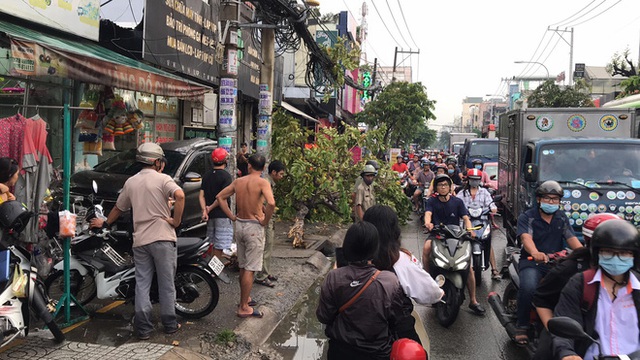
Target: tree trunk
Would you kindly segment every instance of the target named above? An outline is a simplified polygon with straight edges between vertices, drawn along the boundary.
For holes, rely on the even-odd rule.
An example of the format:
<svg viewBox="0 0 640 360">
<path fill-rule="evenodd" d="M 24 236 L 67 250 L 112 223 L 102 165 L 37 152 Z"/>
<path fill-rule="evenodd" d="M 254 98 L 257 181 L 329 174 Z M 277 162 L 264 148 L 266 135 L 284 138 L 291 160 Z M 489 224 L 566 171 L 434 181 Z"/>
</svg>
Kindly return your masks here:
<svg viewBox="0 0 640 360">
<path fill-rule="evenodd" d="M 295 220 L 294 224 L 290 229 L 288 233 L 288 238 L 293 238 L 292 244 L 294 248 L 301 247 L 305 248 L 304 239 L 304 220 L 310 209 L 303 203 L 299 203 L 296 207 L 297 211 Z"/>
</svg>

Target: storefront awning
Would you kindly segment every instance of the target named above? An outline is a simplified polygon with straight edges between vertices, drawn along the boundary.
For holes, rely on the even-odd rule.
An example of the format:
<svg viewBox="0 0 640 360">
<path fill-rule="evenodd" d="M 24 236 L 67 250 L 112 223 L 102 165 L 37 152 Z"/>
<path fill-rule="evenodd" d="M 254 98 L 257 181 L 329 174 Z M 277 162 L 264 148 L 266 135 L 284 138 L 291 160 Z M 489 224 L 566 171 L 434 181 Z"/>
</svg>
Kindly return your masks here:
<svg viewBox="0 0 640 360">
<path fill-rule="evenodd" d="M 302 111 L 291 105 L 286 102 L 282 101 L 281 105 L 284 109 L 297 115 L 303 117 L 303 118 L 313 122 L 320 123 L 318 120 L 308 115 Z"/>
<path fill-rule="evenodd" d="M 11 50 L 14 61 L 11 70 L 11 74 L 33 76 L 50 75 L 68 78 L 88 83 L 107 85 L 118 88 L 165 96 L 187 99 L 200 97 L 212 88 L 195 83 L 154 67 L 114 52 L 89 41 L 76 41 L 60 38 L 42 33 L 4 21 L 0 21 L 0 31 L 5 33 L 11 38 Z"/>
</svg>

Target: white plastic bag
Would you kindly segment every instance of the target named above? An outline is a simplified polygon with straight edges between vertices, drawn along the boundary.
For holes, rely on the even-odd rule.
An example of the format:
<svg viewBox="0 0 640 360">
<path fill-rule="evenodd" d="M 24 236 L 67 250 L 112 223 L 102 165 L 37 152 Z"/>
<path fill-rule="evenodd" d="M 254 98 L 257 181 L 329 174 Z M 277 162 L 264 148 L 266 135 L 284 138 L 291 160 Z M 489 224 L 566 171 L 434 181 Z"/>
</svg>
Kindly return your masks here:
<svg viewBox="0 0 640 360">
<path fill-rule="evenodd" d="M 59 211 L 59 233 L 60 237 L 74 237 L 76 234 L 76 215 L 67 210 Z"/>
</svg>

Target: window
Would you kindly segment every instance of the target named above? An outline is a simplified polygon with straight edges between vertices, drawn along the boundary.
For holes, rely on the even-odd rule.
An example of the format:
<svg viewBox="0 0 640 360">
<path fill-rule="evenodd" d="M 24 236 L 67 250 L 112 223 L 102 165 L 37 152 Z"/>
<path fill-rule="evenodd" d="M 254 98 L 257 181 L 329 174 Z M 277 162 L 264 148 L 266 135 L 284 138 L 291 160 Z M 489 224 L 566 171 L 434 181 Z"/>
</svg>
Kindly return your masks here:
<svg viewBox="0 0 640 360">
<path fill-rule="evenodd" d="M 199 153 L 194 157 L 192 161 L 189 165 L 185 173 L 193 172 L 197 173 L 202 176 L 205 174 L 206 170 L 206 154 L 204 153 Z"/>
</svg>

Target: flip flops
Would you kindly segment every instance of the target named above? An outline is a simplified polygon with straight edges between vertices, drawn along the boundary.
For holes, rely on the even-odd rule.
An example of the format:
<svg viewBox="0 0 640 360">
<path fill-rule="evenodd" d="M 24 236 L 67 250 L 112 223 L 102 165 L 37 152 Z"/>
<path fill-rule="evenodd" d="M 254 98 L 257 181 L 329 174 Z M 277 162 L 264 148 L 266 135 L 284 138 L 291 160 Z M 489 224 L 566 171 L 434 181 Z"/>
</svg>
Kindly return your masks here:
<svg viewBox="0 0 640 360">
<path fill-rule="evenodd" d="M 501 281 L 502 279 L 502 277 L 499 271 L 495 269 L 493 270 L 492 271 L 492 277 L 491 275 L 492 280 L 497 281 Z"/>
<path fill-rule="evenodd" d="M 516 329 L 516 332 L 513 340 L 518 346 L 523 347 L 527 345 L 529 341 L 529 339 L 527 329 Z"/>
<path fill-rule="evenodd" d="M 268 276 L 266 279 L 260 280 L 256 279 L 254 282 L 257 284 L 258 284 L 272 288 L 275 287 L 275 283 L 274 285 L 271 280 L 270 280 Z"/>
<path fill-rule="evenodd" d="M 250 314 L 242 314 L 236 313 L 237 317 L 242 318 L 251 318 L 249 317 L 261 318 L 265 315 L 264 314 L 256 309 L 253 309 L 253 312 Z"/>
</svg>

